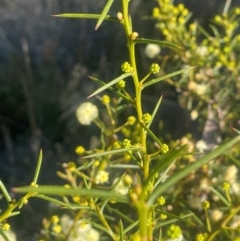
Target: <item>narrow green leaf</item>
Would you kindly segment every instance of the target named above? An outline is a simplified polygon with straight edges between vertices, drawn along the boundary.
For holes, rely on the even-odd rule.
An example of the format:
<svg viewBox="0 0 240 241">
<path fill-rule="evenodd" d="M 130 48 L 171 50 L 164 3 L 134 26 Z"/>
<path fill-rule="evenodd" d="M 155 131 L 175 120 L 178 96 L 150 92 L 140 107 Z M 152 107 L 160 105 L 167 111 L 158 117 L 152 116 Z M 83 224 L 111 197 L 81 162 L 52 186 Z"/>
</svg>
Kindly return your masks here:
<svg viewBox="0 0 240 241">
<path fill-rule="evenodd" d="M 156 84 L 156 83 L 168 78 L 170 78 L 177 75 L 184 73 L 186 71 L 188 71 L 194 68 L 195 68 L 195 66 L 193 67 L 185 68 L 178 71 L 176 71 L 172 73 L 162 76 L 159 77 L 155 79 L 153 79 L 144 83 L 143 85 L 143 89 L 144 88 L 151 85 Z"/>
<path fill-rule="evenodd" d="M 139 43 L 140 44 L 154 44 L 159 45 L 165 47 L 167 47 L 175 49 L 181 49 L 181 47 L 177 45 L 173 44 L 169 42 L 156 40 L 151 39 L 137 38 L 133 41 L 137 44 Z"/>
<path fill-rule="evenodd" d="M 231 203 L 229 203 L 229 201 L 218 191 L 212 187 L 209 187 L 212 192 L 219 197 L 220 200 L 228 207 L 232 206 L 231 205 Z"/>
<path fill-rule="evenodd" d="M 160 227 L 158 237 L 157 241 L 161 241 L 162 239 L 162 235 L 163 237 L 162 233 L 162 229 Z"/>
<path fill-rule="evenodd" d="M 7 202 L 11 202 L 12 200 L 10 195 L 9 194 L 2 181 L 0 179 L 0 189 L 2 192 L 7 201 Z"/>
<path fill-rule="evenodd" d="M 126 220 L 127 221 L 132 224 L 133 222 L 134 224 L 134 220 L 133 220 L 128 217 L 123 213 L 119 211 L 116 209 L 110 208 L 110 210 L 118 215 L 122 218 Z"/>
<path fill-rule="evenodd" d="M 211 28 L 213 32 L 216 37 L 220 37 L 218 29 L 212 24 L 209 24 L 210 29 Z"/>
<path fill-rule="evenodd" d="M 113 185 L 111 189 L 112 194 L 116 189 L 119 184 L 122 180 L 122 178 L 125 174 L 123 174 L 122 177 L 120 177 Z M 105 207 L 109 200 L 107 197 L 102 203 L 100 207 L 99 208 L 102 213 L 103 213 Z"/>
<path fill-rule="evenodd" d="M 129 164 L 110 164 L 109 163 L 108 168 L 112 168 L 115 169 L 113 168 L 118 169 L 141 169 L 139 165 Z"/>
<path fill-rule="evenodd" d="M 171 214 L 173 213 L 162 211 L 163 210 L 159 210 L 159 212 L 168 216 L 169 217 L 174 218 L 171 220 L 167 220 L 172 222 L 181 221 L 190 225 L 196 225 L 196 224 L 190 221 L 186 220 L 186 218 L 195 215 L 192 213 L 188 214 L 179 216 L 175 215 Z M 159 228 L 163 226 L 162 224 L 162 220 L 159 224 L 156 224 L 155 228 L 154 226 L 155 229 Z"/>
<path fill-rule="evenodd" d="M 229 241 L 234 241 L 237 240 L 233 238 L 233 237 L 229 232 L 229 231 L 223 228 L 221 230 L 227 239 L 226 241 L 228 240 Z M 222 233 L 218 233 L 221 234 L 218 236 L 222 237 L 223 236 Z"/>
<path fill-rule="evenodd" d="M 143 192 L 147 190 L 144 190 L 148 188 L 148 183 L 152 181 L 153 178 L 156 178 L 156 174 L 157 175 L 160 173 L 165 171 L 171 163 L 175 161 L 178 158 L 183 156 L 184 154 L 185 149 L 186 151 L 186 146 L 183 146 L 178 149 L 175 149 L 166 154 L 163 155 L 161 160 L 159 157 L 159 159 L 154 167 L 150 173 L 148 179 L 145 181 L 144 188 Z M 159 184 L 159 186 L 163 185 L 164 184 Z M 158 188 L 157 186 L 156 189 Z"/>
<path fill-rule="evenodd" d="M 114 0 L 108 0 L 108 1 L 103 10 L 99 18 L 95 27 L 95 30 L 97 30 L 107 15 L 108 12 L 111 7 L 112 4 Z"/>
<path fill-rule="evenodd" d="M 151 124 L 154 119 L 155 116 L 158 110 L 161 103 L 162 99 L 163 96 L 161 96 L 158 101 L 153 111 L 152 115 L 152 119 L 151 120 L 147 125 L 148 129 L 149 128 Z"/>
<path fill-rule="evenodd" d="M 111 235 L 110 232 L 111 234 L 111 230 L 108 229 L 101 225 L 96 223 L 89 220 L 89 223 L 93 224 L 92 225 L 100 230 L 104 231 L 105 232 L 109 235 Z"/>
<path fill-rule="evenodd" d="M 94 14 L 72 13 L 64 13 L 62 14 L 52 15 L 53 17 L 64 18 L 70 18 L 87 19 L 99 19 L 101 15 L 99 14 Z M 106 15 L 104 19 L 105 20 L 117 22 L 119 23 L 119 19 L 118 21 L 117 17 L 111 17 L 110 15 Z"/>
<path fill-rule="evenodd" d="M 107 89 L 118 82 L 119 81 L 126 78 L 133 75 L 131 74 L 133 73 L 125 73 L 106 84 L 98 89 L 92 94 L 89 96 L 87 97 L 89 98 L 97 94 L 98 94 L 103 91 Z"/>
<path fill-rule="evenodd" d="M 42 194 L 37 194 L 33 197 L 37 197 L 47 201 L 50 202 L 54 203 L 60 206 L 60 207 L 64 207 L 68 209 L 74 210 L 78 209 L 91 210 L 91 207 L 85 206 L 80 206 L 76 204 L 66 203 L 63 202 L 53 198 L 46 196 Z"/>
<path fill-rule="evenodd" d="M 198 28 L 202 33 L 203 34 L 208 38 L 212 37 L 202 26 L 198 25 Z"/>
<path fill-rule="evenodd" d="M 196 222 L 199 226 L 200 227 L 204 227 L 205 225 L 201 219 L 202 218 L 198 217 L 195 213 L 193 213 L 192 217 Z"/>
<path fill-rule="evenodd" d="M 16 212 L 12 212 L 9 216 L 10 217 L 12 217 L 20 214 L 20 211 L 14 211 Z"/>
<path fill-rule="evenodd" d="M 116 154 L 123 153 L 130 151 L 137 151 L 141 150 L 141 146 L 137 146 L 135 147 L 127 148 L 119 149 L 108 151 L 98 153 L 92 154 L 84 157 L 82 157 L 86 159 L 87 158 L 99 157 L 101 156 L 112 155 Z"/>
<path fill-rule="evenodd" d="M 134 104 L 134 101 L 130 99 L 130 98 L 119 91 L 118 91 L 112 87 L 110 87 L 107 89 L 114 93 L 120 97 L 121 97 L 128 102 L 131 102 L 129 103 Z M 89 76 L 88 76 L 90 79 L 103 86 L 106 86 L 104 85 L 107 84 L 102 81 L 96 78 Z M 122 108 L 122 106 L 119 107 Z"/>
<path fill-rule="evenodd" d="M 170 219 L 165 221 L 160 221 L 162 222 L 158 224 L 154 227 L 156 228 L 159 228 L 173 223 L 177 222 L 179 218 L 179 216 L 177 220 L 177 218 Z M 184 215 L 181 217 L 183 222 L 184 220 L 185 222 L 187 221 L 183 219 L 187 217 L 191 215 L 188 214 L 186 215 Z"/>
<path fill-rule="evenodd" d="M 238 129 L 232 128 L 233 130 L 234 131 L 238 134 L 240 134 L 240 131 Z"/>
<path fill-rule="evenodd" d="M 119 224 L 119 241 L 124 241 L 124 235 L 123 230 L 124 230 L 122 221 L 120 219 Z"/>
<path fill-rule="evenodd" d="M 1 228 L 0 231 L 0 236 L 2 236 L 5 241 L 10 241 L 7 236 Z"/>
<path fill-rule="evenodd" d="M 230 160 L 239 168 L 240 168 L 240 164 L 239 160 L 234 157 L 231 155 L 229 155 Z"/>
<path fill-rule="evenodd" d="M 154 189 L 161 183 L 162 183 L 166 176 L 169 171 L 175 163 L 176 159 L 170 163 L 166 169 L 162 172 L 160 177 L 156 180 L 154 185 L 153 188 Z"/>
<path fill-rule="evenodd" d="M 139 224 L 139 220 L 136 221 L 130 225 L 126 228 L 124 230 L 124 234 L 125 234 L 134 228 Z"/>
<path fill-rule="evenodd" d="M 227 15 L 229 11 L 230 6 L 232 1 L 228 1 L 230 0 L 226 1 L 223 12 L 222 13 L 223 16 L 227 16 Z"/>
<path fill-rule="evenodd" d="M 35 174 L 33 179 L 33 183 L 36 184 L 37 182 L 40 170 L 41 167 L 43 154 L 42 155 L 42 150 L 41 148 L 39 155 L 37 163 L 37 168 L 36 166 Z"/>
<path fill-rule="evenodd" d="M 187 166 L 170 177 L 163 183 L 158 186 L 153 192 L 148 201 L 149 205 L 152 205 L 159 196 L 160 194 L 183 178 L 190 174 L 191 172 L 196 170 L 205 164 L 214 159 L 220 155 L 224 152 L 228 150 L 233 146 L 240 141 L 240 136 L 236 136 L 236 137 L 224 143 L 218 147 L 218 148 L 207 154 L 203 157 L 195 162 Z"/>
<path fill-rule="evenodd" d="M 148 127 L 143 124 L 145 123 L 140 122 L 140 124 L 146 131 L 148 135 L 152 137 L 153 140 L 160 146 L 162 146 L 162 143 L 161 142 L 155 135 Z"/>
<path fill-rule="evenodd" d="M 37 187 L 24 186 L 26 187 L 19 187 L 13 188 L 13 191 L 17 193 L 21 193 L 36 192 L 40 194 L 55 195 L 64 196 L 71 195 L 79 195 L 89 197 L 89 196 L 93 197 L 106 198 L 110 198 L 114 199 L 119 202 L 125 202 L 123 203 L 129 202 L 129 198 L 126 196 L 114 193 L 108 192 L 110 191 L 95 189 L 87 189 L 83 188 L 79 189 L 71 188 L 67 188 L 60 186 L 47 186 L 41 185 Z"/>
</svg>

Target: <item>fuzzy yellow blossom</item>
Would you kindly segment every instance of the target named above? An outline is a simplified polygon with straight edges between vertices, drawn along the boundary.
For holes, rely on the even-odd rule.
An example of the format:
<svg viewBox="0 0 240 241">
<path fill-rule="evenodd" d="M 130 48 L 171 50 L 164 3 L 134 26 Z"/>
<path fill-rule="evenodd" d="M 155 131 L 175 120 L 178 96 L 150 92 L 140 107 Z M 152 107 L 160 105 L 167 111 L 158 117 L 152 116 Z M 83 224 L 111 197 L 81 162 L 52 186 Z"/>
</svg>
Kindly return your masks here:
<svg viewBox="0 0 240 241">
<path fill-rule="evenodd" d="M 10 229 L 10 225 L 7 223 L 5 223 L 2 228 L 3 230 L 8 231 Z"/>
<path fill-rule="evenodd" d="M 240 226 L 240 215 L 234 215 L 231 221 L 230 226 L 232 228 L 236 228 Z"/>
<path fill-rule="evenodd" d="M 210 208 L 210 202 L 206 200 L 202 202 L 202 205 L 203 209 L 207 210 L 208 209 Z"/>
<path fill-rule="evenodd" d="M 196 52 L 200 57 L 204 57 L 208 55 L 209 53 L 208 48 L 205 46 L 198 46 L 196 50 Z"/>
<path fill-rule="evenodd" d="M 129 155 L 128 152 L 129 152 L 132 153 L 130 152 L 132 151 L 124 152 L 124 157 L 123 157 L 125 162 L 129 162 L 131 159 L 132 158 L 131 155 Z"/>
<path fill-rule="evenodd" d="M 104 95 L 102 98 L 102 103 L 106 105 L 110 103 L 110 97 L 108 95 Z"/>
<path fill-rule="evenodd" d="M 113 149 L 120 149 L 121 147 L 122 146 L 118 143 L 120 142 L 115 141 L 113 144 Z"/>
<path fill-rule="evenodd" d="M 51 222 L 54 224 L 57 224 L 59 221 L 59 217 L 55 215 L 54 214 L 51 218 Z"/>
<path fill-rule="evenodd" d="M 197 110 L 192 110 L 190 114 L 191 118 L 193 121 L 197 119 L 198 118 L 198 114 L 199 115 Z"/>
<path fill-rule="evenodd" d="M 205 152 L 203 151 L 207 150 L 208 147 L 205 141 L 204 140 L 200 140 L 196 143 L 196 148 L 201 152 Z"/>
<path fill-rule="evenodd" d="M 163 220 L 167 218 L 167 215 L 162 213 L 160 215 L 160 219 Z"/>
<path fill-rule="evenodd" d="M 133 241 L 141 241 L 142 240 L 140 235 L 138 233 L 134 233 L 136 234 L 131 235 L 130 240 Z"/>
<path fill-rule="evenodd" d="M 127 121 L 129 125 L 134 125 L 136 121 L 136 117 L 133 116 L 129 116 L 127 120 Z"/>
<path fill-rule="evenodd" d="M 156 57 L 160 52 L 161 50 L 159 46 L 160 45 L 152 44 L 148 44 L 145 49 L 145 53 L 148 58 L 152 59 Z"/>
<path fill-rule="evenodd" d="M 54 232 L 58 234 L 61 233 L 61 226 L 59 225 L 54 225 L 52 229 L 53 231 Z"/>
<path fill-rule="evenodd" d="M 99 170 L 101 171 L 98 171 L 94 181 L 96 184 L 102 184 L 107 182 L 109 178 L 109 173 L 103 170 Z"/>
<path fill-rule="evenodd" d="M 76 111 L 76 115 L 79 122 L 83 125 L 90 125 L 92 121 L 98 117 L 98 111 L 97 106 L 96 106 L 89 102 L 85 102 L 78 107 Z"/>
<path fill-rule="evenodd" d="M 68 169 L 71 171 L 72 171 L 76 170 L 76 164 L 73 162 L 69 162 L 67 165 Z"/>
<path fill-rule="evenodd" d="M 160 9 L 156 7 L 154 9 L 153 7 L 152 15 L 155 19 L 156 18 L 160 16 Z"/>
<path fill-rule="evenodd" d="M 217 210 L 214 210 L 211 214 L 211 219 L 215 222 L 217 222 L 222 219 L 223 215 L 223 212 L 220 211 L 216 209 Z"/>
<path fill-rule="evenodd" d="M 76 154 L 80 155 L 84 153 L 85 152 L 85 148 L 82 146 L 77 146 L 75 150 Z"/>
<path fill-rule="evenodd" d="M 123 181 L 126 186 L 130 186 L 132 184 L 133 180 L 131 176 L 127 174 L 125 174 L 123 178 Z"/>
<path fill-rule="evenodd" d="M 123 195 L 127 195 L 129 191 L 129 187 L 125 185 L 124 181 L 122 179 L 118 184 L 115 190 L 116 193 Z M 118 180 L 118 178 L 115 178 L 113 182 L 114 185 Z"/>
<path fill-rule="evenodd" d="M 224 180 L 230 183 L 234 183 L 236 181 L 238 172 L 238 168 L 234 165 L 230 165 L 232 166 L 229 166 L 224 174 Z"/>
<path fill-rule="evenodd" d="M 60 221 L 62 229 L 62 231 L 64 235 L 68 235 L 68 237 L 67 241 L 80 241 L 78 240 L 85 241 L 99 241 L 100 237 L 100 235 L 98 231 L 92 228 L 91 224 L 87 222 L 84 220 L 73 221 L 68 215 L 63 215 Z"/>
</svg>

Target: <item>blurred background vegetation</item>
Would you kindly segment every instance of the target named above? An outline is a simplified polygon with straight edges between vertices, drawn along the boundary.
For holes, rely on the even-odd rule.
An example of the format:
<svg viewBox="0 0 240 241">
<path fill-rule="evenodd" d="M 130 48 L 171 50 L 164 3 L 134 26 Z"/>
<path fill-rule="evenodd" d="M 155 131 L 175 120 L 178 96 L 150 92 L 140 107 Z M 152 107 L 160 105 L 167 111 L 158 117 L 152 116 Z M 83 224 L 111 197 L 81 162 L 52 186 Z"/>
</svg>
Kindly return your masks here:
<svg viewBox="0 0 240 241">
<path fill-rule="evenodd" d="M 79 125 L 75 116 L 75 110 L 80 103 L 85 101 L 87 96 L 97 87 L 86 75 L 91 75 L 105 81 L 109 80 L 119 75 L 121 62 L 126 61 L 127 53 L 124 34 L 120 26 L 116 24 L 105 22 L 98 31 L 94 31 L 95 21 L 87 20 L 52 18 L 52 14 L 71 12 L 81 12 L 100 13 L 106 1 L 97 0 L 0 0 L 0 127 L 0 178 L 8 188 L 31 181 L 40 147 L 44 150 L 44 160 L 39 182 L 43 184 L 60 182 L 55 174 L 63 162 L 67 162 L 76 159 L 74 150 L 77 145 L 89 146 L 93 142 L 96 131 L 93 126 L 89 127 Z M 164 100 L 158 118 L 166 122 L 164 135 L 170 134 L 175 139 L 180 138 L 185 134 L 193 131 L 194 126 L 188 112 L 178 104 L 178 93 L 174 87 L 166 84 L 146 90 L 144 97 L 145 110 L 151 109 L 160 95 L 164 94 Z M 156 20 L 144 17 L 151 15 L 154 7 L 158 6 L 155 0 L 132 0 L 131 7 L 134 29 L 142 37 L 158 39 L 162 39 L 160 32 L 155 26 Z M 13 228 L 17 233 L 20 240 L 33 240 L 33 233 L 37 233 L 41 228 L 41 220 L 47 212 L 47 206 L 40 206 L 32 199 L 31 204 L 26 206 L 20 216 L 14 220 Z M 204 0 L 200 1 L 190 0 L 175 0 L 174 4 L 183 3 L 193 13 L 192 18 L 197 20 L 204 28 L 208 30 L 209 21 L 213 16 L 222 12 L 226 0 Z M 144 54 L 144 46 L 139 46 L 137 51 L 140 73 L 146 73 L 150 62 Z M 120 1 L 116 1 L 110 14 L 115 16 L 118 12 Z M 239 0 L 232 1 L 232 6 L 240 6 Z M 194 132 L 196 139 L 201 139 L 200 132 Z"/>
</svg>

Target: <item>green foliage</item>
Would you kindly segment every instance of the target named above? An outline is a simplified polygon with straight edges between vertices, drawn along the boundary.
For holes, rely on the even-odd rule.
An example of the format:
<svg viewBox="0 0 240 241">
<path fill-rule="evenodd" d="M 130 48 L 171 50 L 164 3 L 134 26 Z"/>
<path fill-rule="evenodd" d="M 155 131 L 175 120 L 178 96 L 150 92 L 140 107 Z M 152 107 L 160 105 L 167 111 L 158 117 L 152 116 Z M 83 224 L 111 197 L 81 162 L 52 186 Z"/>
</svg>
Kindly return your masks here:
<svg viewBox="0 0 240 241">
<path fill-rule="evenodd" d="M 238 8 L 228 12 L 225 7 L 223 15 L 215 17 L 211 35 L 195 22 L 189 25 L 187 23 L 191 16 L 188 10 L 181 4 L 175 7 L 170 0 L 159 0 L 159 8 L 153 8 L 153 17 L 157 22 L 156 26 L 166 38 L 166 42 L 138 38 L 138 33 L 134 32 L 129 11 L 129 0 L 122 0 L 122 9 L 115 18 L 106 14 L 113 4 L 113 0 L 108 0 L 101 14 L 66 14 L 54 15 L 58 17 L 98 19 L 96 29 L 106 20 L 112 20 L 122 26 L 125 32 L 128 51 L 125 62 L 119 67 L 124 73 L 111 80 L 102 81 L 93 77 L 89 77 L 101 86 L 88 97 L 96 96 L 100 102 L 98 106 L 88 102 L 83 103 L 76 109 L 76 116 L 81 126 L 94 124 L 101 130 L 96 146 L 90 148 L 79 146 L 75 149 L 79 159 L 62 165 L 63 171 L 58 171 L 57 175 L 64 180 L 65 185 L 61 186 L 50 185 L 44 186 L 37 184 L 42 158 L 41 151 L 32 185 L 14 188 L 14 192 L 27 193 L 18 201 L 12 200 L 1 181 L 0 187 L 8 204 L 7 209 L 0 214 L 0 232 L 4 236 L 3 231 L 9 227 L 5 222 L 10 217 L 17 214 L 14 210 L 23 206 L 32 197 L 37 197 L 53 203 L 64 209 L 64 213 L 59 209 L 57 214 L 43 221 L 42 240 L 75 240 L 79 239 L 97 241 L 101 238 L 115 240 L 139 240 L 143 241 L 160 240 L 202 240 L 206 241 L 237 240 L 239 236 L 239 225 L 236 225 L 239 211 L 239 184 L 237 180 L 237 169 L 240 165 L 238 160 L 240 155 L 238 148 L 233 147 L 240 141 L 240 135 L 230 138 L 232 134 L 227 127 L 229 120 L 238 120 L 239 116 L 237 112 L 239 67 L 239 35 L 234 36 L 240 12 Z M 185 106 L 189 111 L 197 113 L 203 108 L 209 107 L 204 119 L 204 123 L 214 116 L 220 124 L 219 130 L 222 138 L 224 133 L 227 138 L 221 143 L 215 143 L 208 153 L 202 153 L 199 147 L 188 137 L 167 144 L 151 130 L 151 124 L 161 106 L 162 96 L 157 102 L 152 114 L 144 113 L 142 95 L 144 88 L 164 80 L 184 90 Z M 160 64 L 153 62 L 149 67 L 149 72 L 140 79 L 135 50 L 136 44 L 154 44 L 169 48 L 169 59 L 177 64 L 170 67 L 165 63 Z M 124 123 L 119 123 L 119 114 L 128 107 L 133 107 L 136 116 L 130 115 Z M 131 80 L 134 86 L 134 93 L 132 94 L 125 83 Z M 114 96 L 103 94 L 106 90 L 110 91 Z M 174 80 L 179 74 L 183 76 L 178 81 Z M 159 59 L 164 59 L 157 50 Z M 203 142 L 208 140 L 203 134 Z"/>
</svg>

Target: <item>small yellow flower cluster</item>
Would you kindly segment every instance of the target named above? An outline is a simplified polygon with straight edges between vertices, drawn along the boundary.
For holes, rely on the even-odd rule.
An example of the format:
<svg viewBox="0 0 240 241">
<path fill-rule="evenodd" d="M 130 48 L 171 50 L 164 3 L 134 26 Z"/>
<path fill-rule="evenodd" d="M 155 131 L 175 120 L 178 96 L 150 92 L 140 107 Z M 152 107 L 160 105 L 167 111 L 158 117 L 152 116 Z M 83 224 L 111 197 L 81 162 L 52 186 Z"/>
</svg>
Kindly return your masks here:
<svg viewBox="0 0 240 241">
<path fill-rule="evenodd" d="M 131 141 L 128 139 L 124 139 L 122 143 L 123 148 L 130 148 L 131 146 Z"/>
<path fill-rule="evenodd" d="M 136 117 L 132 116 L 129 116 L 127 120 L 127 123 L 130 125 L 134 125 L 136 121 Z"/>
<path fill-rule="evenodd" d="M 52 232 L 57 233 L 55 234 L 60 234 L 62 230 L 62 228 L 60 224 L 59 225 L 59 221 L 60 221 L 58 216 L 54 215 L 51 217 L 51 225 L 52 223 L 51 228 Z"/>
<path fill-rule="evenodd" d="M 222 190 L 228 191 L 230 188 L 230 183 L 228 182 L 224 182 L 222 188 L 224 189 Z"/>
<path fill-rule="evenodd" d="M 157 199 L 159 200 L 157 200 L 159 205 L 162 206 L 164 205 L 166 200 L 164 200 L 166 199 L 162 196 Z"/>
<path fill-rule="evenodd" d="M 197 234 L 195 240 L 198 241 L 205 241 L 206 240 L 208 235 L 206 234 L 208 233 L 199 233 L 201 234 Z"/>
<path fill-rule="evenodd" d="M 97 184 L 103 184 L 107 182 L 109 178 L 109 173 L 103 170 L 99 170 L 97 173 L 96 178 L 95 176 L 94 182 Z"/>
<path fill-rule="evenodd" d="M 67 167 L 72 173 L 72 171 L 76 170 L 76 164 L 73 162 L 69 162 L 67 163 Z"/>
<path fill-rule="evenodd" d="M 161 147 L 161 151 L 165 154 L 169 151 L 169 148 L 167 144 L 163 144 Z"/>
<path fill-rule="evenodd" d="M 125 84 L 126 84 L 124 80 L 120 80 L 116 85 L 117 88 L 120 89 L 124 89 L 125 88 Z"/>
<path fill-rule="evenodd" d="M 165 36 L 168 41 L 174 41 L 176 37 L 181 35 L 180 41 L 186 41 L 183 39 L 187 39 L 187 41 L 191 41 L 190 35 L 185 32 L 185 24 L 187 20 L 189 13 L 188 9 L 185 8 L 183 4 L 180 4 L 176 6 L 174 6 L 172 2 L 164 0 L 159 0 L 160 8 L 154 8 L 152 13 L 153 17 L 159 19 L 161 23 L 157 24 L 157 25 Z M 195 32 L 196 27 L 194 25 L 190 27 L 190 32 L 192 28 Z M 195 38 L 194 41 L 196 40 Z"/>
<path fill-rule="evenodd" d="M 165 220 L 167 217 L 167 215 L 162 213 L 161 212 L 160 217 L 161 220 Z"/>
<path fill-rule="evenodd" d="M 77 146 L 75 150 L 76 154 L 80 155 L 84 154 L 85 150 L 86 149 L 82 146 Z"/>
<path fill-rule="evenodd" d="M 167 235 L 170 239 L 175 240 L 173 239 L 183 240 L 181 228 L 177 225 L 173 224 L 168 228 L 167 233 Z"/>
<path fill-rule="evenodd" d="M 10 225 L 8 223 L 4 223 L 6 224 L 3 224 L 2 228 L 5 232 L 6 231 L 10 230 Z"/>
<path fill-rule="evenodd" d="M 108 105 L 110 102 L 110 97 L 108 95 L 104 95 L 102 98 L 102 102 L 104 105 Z"/>
<path fill-rule="evenodd" d="M 144 124 L 146 124 L 150 123 L 150 122 L 152 118 L 152 117 L 149 113 L 145 113 L 144 115 L 143 113 L 142 120 Z"/>
<path fill-rule="evenodd" d="M 160 69 L 160 66 L 156 63 L 152 63 L 154 64 L 151 64 L 150 68 L 150 72 L 154 74 L 155 74 L 159 73 Z"/>
<path fill-rule="evenodd" d="M 122 71 L 126 73 L 133 72 L 133 68 L 131 67 L 130 63 L 126 61 L 127 62 L 124 62 L 121 66 Z"/>
<path fill-rule="evenodd" d="M 208 209 L 210 208 L 210 202 L 206 200 L 202 202 L 202 205 L 203 209 L 207 210 Z"/>
</svg>

